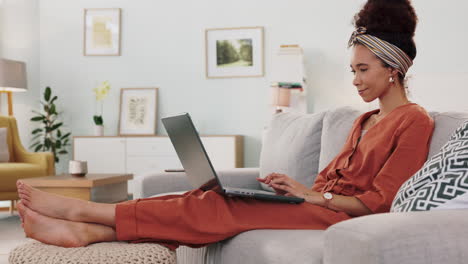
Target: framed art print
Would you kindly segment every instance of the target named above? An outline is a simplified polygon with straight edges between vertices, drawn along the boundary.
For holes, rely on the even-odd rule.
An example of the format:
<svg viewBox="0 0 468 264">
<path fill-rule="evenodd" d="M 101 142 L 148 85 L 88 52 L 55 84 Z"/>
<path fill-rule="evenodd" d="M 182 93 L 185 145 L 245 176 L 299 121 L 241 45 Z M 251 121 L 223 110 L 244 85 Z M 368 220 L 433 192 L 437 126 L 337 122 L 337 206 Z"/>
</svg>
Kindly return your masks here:
<svg viewBox="0 0 468 264">
<path fill-rule="evenodd" d="M 119 127 L 119 135 L 156 135 L 157 113 L 157 96 L 158 88 L 122 88 L 120 95 L 120 104 Z"/>
<path fill-rule="evenodd" d="M 121 23 L 121 8 L 104 8 L 94 9 L 84 9 L 84 56 L 120 56 Z"/>
<path fill-rule="evenodd" d="M 264 75 L 264 32 L 263 27 L 242 27 L 238 28 L 227 28 L 207 29 L 205 33 L 206 71 L 206 78 L 223 78 L 246 77 L 260 77 Z"/>
</svg>

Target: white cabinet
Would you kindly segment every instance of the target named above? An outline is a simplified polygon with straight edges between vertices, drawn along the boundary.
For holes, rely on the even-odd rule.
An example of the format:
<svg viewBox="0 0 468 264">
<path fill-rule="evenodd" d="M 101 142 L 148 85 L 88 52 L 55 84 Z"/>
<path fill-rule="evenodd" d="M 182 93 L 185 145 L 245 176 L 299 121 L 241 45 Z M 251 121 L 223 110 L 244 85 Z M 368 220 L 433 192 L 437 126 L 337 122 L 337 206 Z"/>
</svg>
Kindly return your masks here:
<svg viewBox="0 0 468 264">
<path fill-rule="evenodd" d="M 125 167 L 126 156 L 125 152 L 126 146 L 126 142 L 125 138 L 113 137 L 108 137 L 101 139 L 97 137 L 92 138 L 78 137 L 74 137 L 73 153 L 74 151 L 73 159 L 80 160 L 86 160 L 88 164 L 88 171 L 91 173 L 122 173 L 126 172 L 126 165 Z"/>
<path fill-rule="evenodd" d="M 88 173 L 130 173 L 134 174 L 134 179 L 143 174 L 162 172 L 166 169 L 183 169 L 170 140 L 167 136 L 123 137 L 86 137 L 73 137 L 73 159 L 78 160 L 84 160 L 88 162 Z M 202 141 L 213 165 L 216 170 L 243 167 L 243 137 L 236 135 L 228 135 L 224 136 L 201 136 Z M 129 180 L 129 192 L 133 194 L 133 182 Z"/>
<path fill-rule="evenodd" d="M 182 166 L 178 159 L 177 155 L 168 137 L 157 137 L 131 138 L 127 138 L 126 167 L 128 172 L 138 175 L 150 172 L 161 172 L 167 169 L 182 169 Z"/>
</svg>

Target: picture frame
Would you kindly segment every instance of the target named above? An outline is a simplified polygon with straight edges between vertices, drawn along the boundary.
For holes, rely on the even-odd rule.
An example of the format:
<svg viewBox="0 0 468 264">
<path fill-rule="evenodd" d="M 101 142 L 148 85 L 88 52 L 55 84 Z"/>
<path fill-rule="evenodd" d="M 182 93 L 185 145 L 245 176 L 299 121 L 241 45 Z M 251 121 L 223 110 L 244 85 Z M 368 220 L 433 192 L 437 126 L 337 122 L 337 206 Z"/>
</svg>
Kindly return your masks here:
<svg viewBox="0 0 468 264">
<path fill-rule="evenodd" d="M 158 88 L 121 88 L 120 93 L 119 125 L 119 136 L 129 136 L 142 135 L 140 136 L 156 135 L 157 123 L 157 110 Z"/>
<path fill-rule="evenodd" d="M 257 26 L 257 27 L 220 28 L 205 29 L 205 52 L 206 78 L 227 78 L 250 77 L 260 77 L 264 76 L 264 27 Z"/>
<path fill-rule="evenodd" d="M 84 10 L 84 43 L 83 52 L 84 56 L 120 56 L 121 38 L 121 8 L 89 8 Z"/>
</svg>

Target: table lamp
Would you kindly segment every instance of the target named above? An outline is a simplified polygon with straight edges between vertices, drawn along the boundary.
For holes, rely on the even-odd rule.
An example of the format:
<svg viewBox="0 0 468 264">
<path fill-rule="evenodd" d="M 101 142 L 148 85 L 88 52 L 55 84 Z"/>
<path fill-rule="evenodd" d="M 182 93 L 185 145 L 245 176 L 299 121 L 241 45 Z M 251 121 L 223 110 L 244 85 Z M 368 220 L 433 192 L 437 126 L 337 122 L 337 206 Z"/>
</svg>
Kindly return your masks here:
<svg viewBox="0 0 468 264">
<path fill-rule="evenodd" d="M 14 61 L 15 60 L 0 59 L 0 93 L 6 93 L 8 97 L 8 114 L 13 116 L 12 92 L 27 91 L 26 70 L 26 66 L 24 62 Z"/>
</svg>

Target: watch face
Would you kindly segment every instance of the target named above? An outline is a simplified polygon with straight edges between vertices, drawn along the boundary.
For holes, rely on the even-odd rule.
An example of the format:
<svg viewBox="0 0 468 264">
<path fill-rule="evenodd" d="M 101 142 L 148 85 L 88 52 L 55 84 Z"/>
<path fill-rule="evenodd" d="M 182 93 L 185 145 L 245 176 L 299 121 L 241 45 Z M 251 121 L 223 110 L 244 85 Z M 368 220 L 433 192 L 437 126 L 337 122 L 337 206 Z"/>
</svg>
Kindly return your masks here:
<svg viewBox="0 0 468 264">
<path fill-rule="evenodd" d="M 328 200 L 332 199 L 333 197 L 333 195 L 331 193 L 327 192 L 328 193 L 324 193 L 323 197 Z"/>
</svg>

